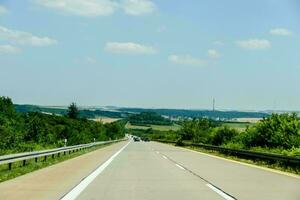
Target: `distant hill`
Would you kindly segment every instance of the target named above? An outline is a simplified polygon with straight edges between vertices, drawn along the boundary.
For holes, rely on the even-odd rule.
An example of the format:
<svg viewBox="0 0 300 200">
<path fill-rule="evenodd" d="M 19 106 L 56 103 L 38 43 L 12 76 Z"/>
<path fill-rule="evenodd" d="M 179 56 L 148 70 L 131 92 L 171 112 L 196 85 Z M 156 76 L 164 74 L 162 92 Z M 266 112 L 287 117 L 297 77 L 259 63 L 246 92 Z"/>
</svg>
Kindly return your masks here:
<svg viewBox="0 0 300 200">
<path fill-rule="evenodd" d="M 174 118 L 194 118 L 205 117 L 215 119 L 223 119 L 228 120 L 226 119 L 243 118 L 261 118 L 269 116 L 269 113 L 265 112 L 255 112 L 233 111 L 224 111 L 198 110 L 174 109 L 155 109 L 133 108 L 123 108 L 111 107 L 111 110 L 104 107 L 94 107 L 90 110 L 88 107 L 79 108 L 81 117 L 90 118 L 104 117 L 115 118 L 124 118 L 129 116 L 134 113 L 151 112 L 157 113 L 163 116 L 168 116 Z M 26 113 L 29 112 L 37 112 L 50 113 L 58 115 L 65 115 L 67 111 L 66 107 L 51 106 L 51 107 L 47 106 L 27 105 L 20 105 L 16 104 L 15 107 L 18 112 Z"/>
<path fill-rule="evenodd" d="M 194 118 L 205 117 L 215 119 L 224 119 L 243 118 L 261 118 L 269 116 L 269 114 L 268 113 L 260 112 L 253 112 L 233 111 L 221 111 L 201 110 L 195 110 L 175 109 L 153 109 L 133 108 L 120 108 L 119 110 L 122 112 L 134 113 L 149 112 L 155 112 L 161 115 L 166 116 L 175 117 L 190 118 Z"/>
<path fill-rule="evenodd" d="M 21 105 L 15 104 L 17 105 L 14 105 L 17 112 L 25 113 L 32 112 L 40 112 L 49 114 L 62 115 L 66 115 L 67 111 L 67 108 L 65 107 L 51 107 L 32 105 Z M 92 110 L 86 109 L 81 109 L 79 108 L 80 117 L 89 118 L 105 117 L 114 118 L 122 118 L 127 117 L 128 113 L 124 111 L 125 112 L 111 111 L 96 109 L 90 109 Z"/>
</svg>

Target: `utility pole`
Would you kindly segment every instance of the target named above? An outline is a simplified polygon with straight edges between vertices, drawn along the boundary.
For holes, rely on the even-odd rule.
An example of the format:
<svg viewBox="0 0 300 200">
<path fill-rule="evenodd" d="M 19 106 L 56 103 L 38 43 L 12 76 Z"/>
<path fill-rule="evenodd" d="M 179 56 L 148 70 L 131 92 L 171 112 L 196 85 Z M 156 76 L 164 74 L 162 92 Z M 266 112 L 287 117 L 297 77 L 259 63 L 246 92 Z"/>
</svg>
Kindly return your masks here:
<svg viewBox="0 0 300 200">
<path fill-rule="evenodd" d="M 215 109 L 215 98 L 213 98 L 213 109 L 212 109 L 214 113 Z"/>
</svg>

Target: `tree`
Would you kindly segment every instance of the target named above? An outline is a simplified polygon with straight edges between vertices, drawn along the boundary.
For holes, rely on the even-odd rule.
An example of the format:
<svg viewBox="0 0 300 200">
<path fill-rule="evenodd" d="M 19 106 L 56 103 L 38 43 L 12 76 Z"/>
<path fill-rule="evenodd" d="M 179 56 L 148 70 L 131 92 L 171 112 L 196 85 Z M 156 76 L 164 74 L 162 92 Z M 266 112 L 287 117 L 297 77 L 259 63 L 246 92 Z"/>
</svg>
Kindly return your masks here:
<svg viewBox="0 0 300 200">
<path fill-rule="evenodd" d="M 197 142 L 206 143 L 210 132 L 211 130 L 214 126 L 212 122 L 208 119 L 204 118 L 195 119 L 197 118 L 194 119 L 185 121 L 182 125 L 181 136 L 183 140 L 192 140 L 193 142 Z"/>
<path fill-rule="evenodd" d="M 276 148 L 280 147 L 285 148 L 300 147 L 300 122 L 296 113 L 293 114 L 273 114 L 268 118 L 262 120 L 255 126 L 248 129 L 243 136 L 243 142 L 246 147 L 254 147 L 256 146 L 272 148 Z"/>
<path fill-rule="evenodd" d="M 15 113 L 15 109 L 12 101 L 9 97 L 5 97 L 1 96 L 0 99 L 0 113 L 2 113 L 6 115 L 11 116 Z"/>
<path fill-rule="evenodd" d="M 68 106 L 67 116 L 72 119 L 78 119 L 79 113 L 78 107 L 77 107 L 76 103 L 72 102 L 74 103 L 71 103 L 69 107 Z"/>
</svg>

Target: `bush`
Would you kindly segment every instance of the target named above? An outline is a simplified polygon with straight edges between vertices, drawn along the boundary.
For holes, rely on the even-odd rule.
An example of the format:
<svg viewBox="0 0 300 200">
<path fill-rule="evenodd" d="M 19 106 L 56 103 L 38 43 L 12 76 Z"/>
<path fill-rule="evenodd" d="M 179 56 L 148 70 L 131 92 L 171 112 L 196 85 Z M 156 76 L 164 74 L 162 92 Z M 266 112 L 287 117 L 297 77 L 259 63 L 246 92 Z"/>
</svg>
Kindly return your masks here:
<svg viewBox="0 0 300 200">
<path fill-rule="evenodd" d="M 234 137 L 238 135 L 238 132 L 234 129 L 229 128 L 226 126 L 224 127 L 217 128 L 213 131 L 212 136 L 211 143 L 214 145 L 220 145 L 225 144 L 231 141 Z"/>
<path fill-rule="evenodd" d="M 283 147 L 281 148 L 289 149 L 293 147 L 300 147 L 300 123 L 298 119 L 296 114 L 272 114 L 269 118 L 265 119 L 260 122 L 255 126 L 247 129 L 242 140 L 242 141 L 246 147 L 252 147 L 256 146 L 272 148 Z"/>
</svg>

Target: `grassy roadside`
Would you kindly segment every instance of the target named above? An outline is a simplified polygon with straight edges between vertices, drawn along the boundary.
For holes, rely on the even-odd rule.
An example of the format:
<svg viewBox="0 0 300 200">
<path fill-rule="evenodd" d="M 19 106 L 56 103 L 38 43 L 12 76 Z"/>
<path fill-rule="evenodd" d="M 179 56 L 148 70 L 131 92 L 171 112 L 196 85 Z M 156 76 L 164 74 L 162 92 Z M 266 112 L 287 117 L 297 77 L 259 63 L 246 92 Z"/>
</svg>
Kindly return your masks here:
<svg viewBox="0 0 300 200">
<path fill-rule="evenodd" d="M 271 163 L 265 161 L 249 159 L 242 158 L 235 156 L 230 155 L 221 153 L 216 151 L 204 149 L 204 148 L 188 146 L 184 146 L 181 148 L 184 148 L 196 151 L 203 153 L 209 154 L 223 158 L 224 158 L 245 163 L 248 164 L 256 165 L 257 166 L 271 169 L 289 173 L 294 174 L 300 176 L 300 167 L 295 167 L 295 168 L 283 165 L 283 164 L 279 162 Z M 171 145 L 176 146 L 173 144 L 168 144 Z"/>
<path fill-rule="evenodd" d="M 8 168 L 8 164 L 0 165 L 0 183 L 7 180 L 29 173 L 34 171 L 40 169 L 59 163 L 69 159 L 74 158 L 87 153 L 100 149 L 107 146 L 112 144 L 106 144 L 104 145 L 100 145 L 86 149 L 69 154 L 63 155 L 62 154 L 59 158 L 56 153 L 53 159 L 52 156 L 48 156 L 46 161 L 42 160 L 45 159 L 42 157 L 38 159 L 38 163 L 37 161 L 36 163 L 34 159 L 26 160 L 26 165 L 22 167 L 22 161 L 17 162 L 13 163 L 12 169 L 10 171 Z"/>
</svg>

